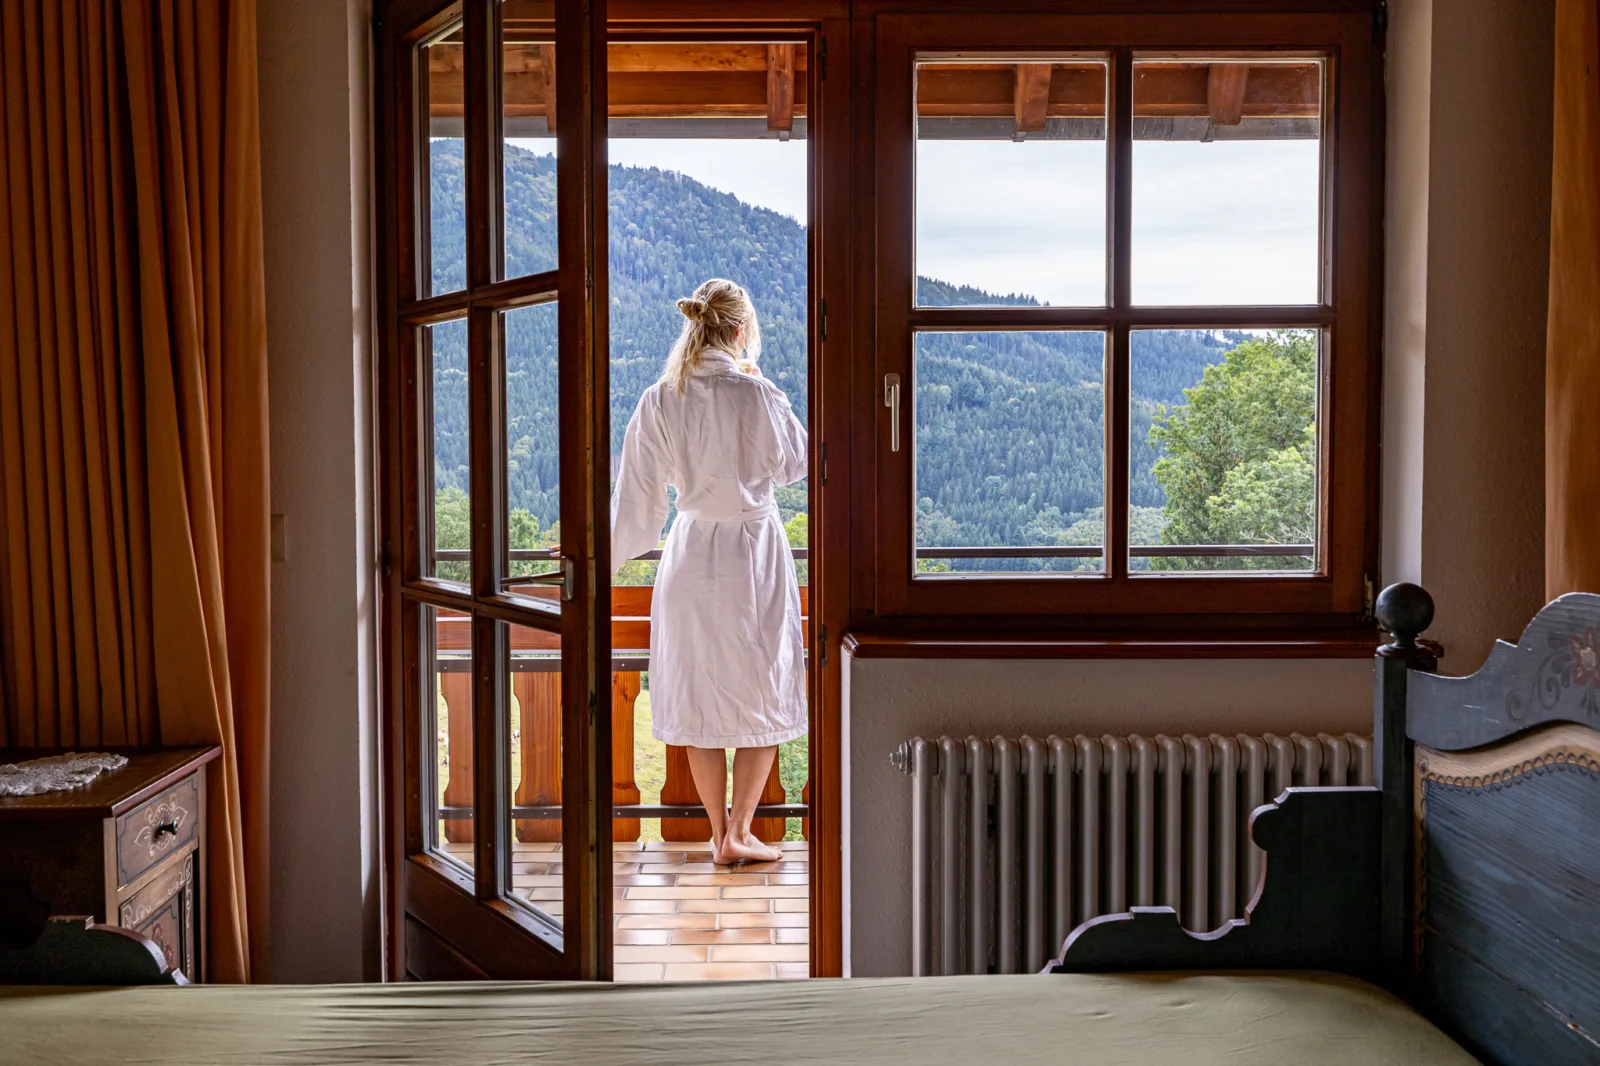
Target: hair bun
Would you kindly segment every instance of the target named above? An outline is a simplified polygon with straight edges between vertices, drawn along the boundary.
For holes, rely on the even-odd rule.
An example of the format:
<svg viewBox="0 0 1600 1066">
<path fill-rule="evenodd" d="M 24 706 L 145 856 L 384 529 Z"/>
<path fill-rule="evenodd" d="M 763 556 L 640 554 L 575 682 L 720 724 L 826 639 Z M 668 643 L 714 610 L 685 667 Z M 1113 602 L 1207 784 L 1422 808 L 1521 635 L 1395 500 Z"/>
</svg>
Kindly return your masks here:
<svg viewBox="0 0 1600 1066">
<path fill-rule="evenodd" d="M 707 301 L 701 299 L 687 298 L 681 298 L 676 301 L 677 309 L 689 320 L 697 322 L 703 319 L 708 309 Z"/>
</svg>

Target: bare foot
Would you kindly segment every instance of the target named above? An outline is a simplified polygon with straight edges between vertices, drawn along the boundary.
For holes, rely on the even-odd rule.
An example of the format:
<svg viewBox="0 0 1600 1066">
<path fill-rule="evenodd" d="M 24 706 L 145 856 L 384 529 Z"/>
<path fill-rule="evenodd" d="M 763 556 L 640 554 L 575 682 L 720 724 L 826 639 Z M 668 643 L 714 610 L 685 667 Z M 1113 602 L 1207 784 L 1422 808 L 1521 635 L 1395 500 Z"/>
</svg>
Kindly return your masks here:
<svg viewBox="0 0 1600 1066">
<path fill-rule="evenodd" d="M 725 865 L 748 862 L 767 862 L 778 861 L 782 855 L 781 849 L 763 843 L 749 833 L 736 838 L 730 831 L 714 854 L 714 863 Z"/>
</svg>

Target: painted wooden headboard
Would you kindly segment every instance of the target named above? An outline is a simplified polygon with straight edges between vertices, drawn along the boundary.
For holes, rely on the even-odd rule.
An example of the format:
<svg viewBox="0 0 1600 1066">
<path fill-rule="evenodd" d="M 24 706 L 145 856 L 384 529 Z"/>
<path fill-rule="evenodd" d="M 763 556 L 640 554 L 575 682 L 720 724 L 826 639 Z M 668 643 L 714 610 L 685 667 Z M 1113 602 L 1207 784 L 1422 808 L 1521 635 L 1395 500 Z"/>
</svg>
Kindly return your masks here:
<svg viewBox="0 0 1600 1066">
<path fill-rule="evenodd" d="M 1435 1021 L 1485 1059 L 1505 1063 L 1600 1062 L 1600 735 L 1592 727 L 1600 724 L 1600 595 L 1571 593 L 1542 608 L 1515 645 L 1499 641 L 1480 670 L 1462 679 L 1411 670 L 1405 682 L 1406 733 L 1414 746 L 1412 788 L 1412 999 Z"/>
</svg>

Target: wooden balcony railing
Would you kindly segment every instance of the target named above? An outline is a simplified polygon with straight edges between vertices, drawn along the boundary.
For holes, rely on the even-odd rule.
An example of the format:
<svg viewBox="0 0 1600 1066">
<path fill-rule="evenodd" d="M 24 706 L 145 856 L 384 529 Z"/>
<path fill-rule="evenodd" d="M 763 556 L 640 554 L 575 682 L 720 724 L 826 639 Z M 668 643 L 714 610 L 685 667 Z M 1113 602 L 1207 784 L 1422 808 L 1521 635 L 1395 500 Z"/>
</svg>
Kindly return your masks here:
<svg viewBox="0 0 1600 1066">
<path fill-rule="evenodd" d="M 661 817 L 661 835 L 667 841 L 705 841 L 711 830 L 700 806 L 684 748 L 667 744 L 665 774 L 659 805 L 644 806 L 635 776 L 634 714 L 644 671 L 648 669 L 651 586 L 620 586 L 612 588 L 612 696 L 614 840 L 638 841 L 641 817 Z M 521 777 L 511 801 L 515 832 L 518 841 L 560 841 L 561 680 L 558 636 L 519 625 L 511 630 L 511 685 L 521 737 L 517 758 Z M 473 761 L 471 698 L 471 626 L 468 617 L 440 610 L 435 635 L 441 697 L 445 705 L 449 771 L 439 804 L 447 842 L 472 841 Z M 752 829 L 761 840 L 772 842 L 784 838 L 786 817 L 801 816 L 803 834 L 808 832 L 809 781 L 799 805 L 787 804 L 776 761 Z M 537 586 L 516 586 L 511 591 L 539 598 L 554 598 L 556 590 Z M 808 586 L 800 586 L 802 616 L 809 614 Z"/>
<path fill-rule="evenodd" d="M 661 818 L 662 838 L 671 841 L 703 841 L 709 837 L 709 825 L 702 814 L 683 748 L 667 744 L 665 778 L 658 805 L 643 805 L 635 774 L 634 712 L 649 661 L 651 586 L 616 586 L 612 590 L 613 827 L 616 841 L 638 840 L 641 818 Z M 511 804 L 518 841 L 558 841 L 560 837 L 561 678 L 558 637 L 526 627 L 513 627 L 511 637 L 511 690 L 516 703 L 521 739 L 517 754 L 521 778 Z M 449 842 L 472 841 L 473 765 L 469 618 L 441 610 L 437 616 L 436 646 L 451 768 L 438 807 Z M 917 548 L 917 558 L 949 560 L 1101 556 L 1100 546 L 982 546 Z M 764 791 L 754 828 L 763 841 L 782 840 L 787 817 L 800 817 L 805 834 L 811 783 L 805 785 L 802 804 L 787 804 L 776 764 Z M 1133 557 L 1179 556 L 1196 557 L 1313 556 L 1313 544 L 1284 545 L 1131 546 Z M 511 592 L 551 600 L 557 592 L 549 587 L 512 585 Z M 510 553 L 513 562 L 548 560 L 547 550 L 518 548 Z M 434 552 L 438 562 L 466 560 L 467 551 L 443 549 Z M 802 616 L 809 615 L 808 587 L 800 586 Z M 794 550 L 797 561 L 808 557 L 804 549 Z M 659 550 L 639 558 L 659 559 Z"/>
</svg>

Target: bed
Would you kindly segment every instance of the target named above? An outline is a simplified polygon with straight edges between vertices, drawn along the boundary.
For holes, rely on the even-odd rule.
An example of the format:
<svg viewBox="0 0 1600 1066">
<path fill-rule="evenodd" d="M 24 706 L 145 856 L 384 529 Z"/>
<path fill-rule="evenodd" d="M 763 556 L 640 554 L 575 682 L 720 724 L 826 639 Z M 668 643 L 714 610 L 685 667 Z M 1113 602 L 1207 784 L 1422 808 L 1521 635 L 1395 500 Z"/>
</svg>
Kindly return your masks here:
<svg viewBox="0 0 1600 1066">
<path fill-rule="evenodd" d="M 0 987 L 0 1060 L 104 1066 L 180 1061 L 302 1065 L 341 1063 L 622 1063 L 821 1062 L 1168 1064 L 1528 1064 L 1600 1062 L 1600 847 L 1600 738 L 1586 723 L 1600 712 L 1600 596 L 1566 596 L 1541 610 L 1517 645 L 1501 644 L 1471 678 L 1442 678 L 1419 636 L 1431 619 L 1431 602 L 1415 586 L 1386 590 L 1378 613 L 1395 638 L 1377 657 L 1375 706 L 1380 788 L 1292 789 L 1255 813 L 1252 833 L 1267 854 L 1261 886 L 1245 918 L 1202 936 L 1182 931 L 1172 910 L 1152 908 L 1094 919 L 1072 932 L 1048 975 L 694 985 L 418 984 L 307 987 L 160 987 L 177 980 L 146 941 L 79 921 L 56 923 L 33 947 L 0 953 L 0 984 L 45 964 L 63 984 L 129 984 L 137 987 Z"/>
<path fill-rule="evenodd" d="M 1246 917 L 1199 937 L 1182 931 L 1171 910 L 1154 908 L 1094 919 L 1073 931 L 1051 971 L 1061 973 L 1132 969 L 1318 968 L 1352 975 L 1395 992 L 1482 1060 L 1507 1066 L 1600 1062 L 1600 735 L 1590 725 L 1600 718 L 1600 594 L 1568 594 L 1541 608 L 1515 645 L 1498 641 L 1484 665 L 1469 677 L 1444 677 L 1419 636 L 1432 620 L 1433 604 L 1423 589 L 1398 584 L 1379 597 L 1376 614 L 1394 639 L 1379 650 L 1375 673 L 1376 788 L 1293 789 L 1252 815 L 1252 836 L 1267 853 L 1263 882 Z"/>
<path fill-rule="evenodd" d="M 1336 975 L 1085 975 L 1066 978 L 1011 976 L 856 981 L 753 982 L 728 985 L 411 984 L 336 986 L 141 988 L 0 996 L 0 1061 L 83 1066 L 165 1066 L 174 1061 L 227 1065 L 322 1066 L 333 1063 L 561 1064 L 682 1066 L 771 1060 L 791 1066 L 826 1063 L 941 1064 L 1005 1063 L 1275 1066 L 1291 1063 L 1373 1066 L 1469 1066 L 1474 1061 L 1402 1002 L 1362 982 Z"/>
</svg>

